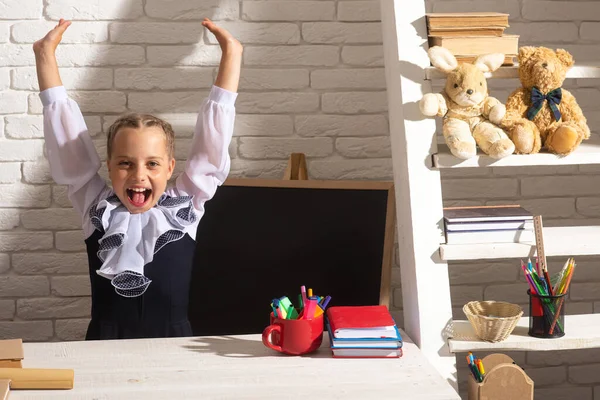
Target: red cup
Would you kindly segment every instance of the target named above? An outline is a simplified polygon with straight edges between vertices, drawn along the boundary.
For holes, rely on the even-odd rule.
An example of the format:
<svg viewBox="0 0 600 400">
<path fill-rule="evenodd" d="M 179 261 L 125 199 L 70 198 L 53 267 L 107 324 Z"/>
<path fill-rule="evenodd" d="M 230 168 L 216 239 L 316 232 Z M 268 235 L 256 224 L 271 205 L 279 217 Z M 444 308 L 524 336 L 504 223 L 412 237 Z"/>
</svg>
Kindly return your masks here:
<svg viewBox="0 0 600 400">
<path fill-rule="evenodd" d="M 323 314 L 313 319 L 284 319 L 276 318 L 271 312 L 270 317 L 271 324 L 263 330 L 262 337 L 263 344 L 267 347 L 282 353 L 292 355 L 300 355 L 310 353 L 315 351 L 321 346 L 323 335 Z"/>
</svg>

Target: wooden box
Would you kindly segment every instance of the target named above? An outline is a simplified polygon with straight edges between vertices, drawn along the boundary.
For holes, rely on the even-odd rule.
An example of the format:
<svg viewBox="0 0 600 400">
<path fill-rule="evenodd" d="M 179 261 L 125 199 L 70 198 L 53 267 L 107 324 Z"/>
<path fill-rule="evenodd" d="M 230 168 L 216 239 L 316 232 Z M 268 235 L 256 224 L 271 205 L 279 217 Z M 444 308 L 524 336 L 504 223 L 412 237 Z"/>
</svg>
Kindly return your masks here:
<svg viewBox="0 0 600 400">
<path fill-rule="evenodd" d="M 475 380 L 471 373 L 468 381 L 468 400 L 534 400 L 534 383 L 525 372 L 522 368 L 515 364 L 513 360 L 509 356 L 502 354 L 491 354 L 481 359 L 485 370 L 483 382 L 480 383 Z"/>
</svg>

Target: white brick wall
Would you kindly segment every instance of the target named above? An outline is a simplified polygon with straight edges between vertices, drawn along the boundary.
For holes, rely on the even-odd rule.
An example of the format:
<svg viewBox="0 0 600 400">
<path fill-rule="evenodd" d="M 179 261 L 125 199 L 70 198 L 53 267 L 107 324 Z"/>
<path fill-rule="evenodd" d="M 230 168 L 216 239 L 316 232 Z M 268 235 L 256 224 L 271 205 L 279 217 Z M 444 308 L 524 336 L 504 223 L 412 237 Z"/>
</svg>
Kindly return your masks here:
<svg viewBox="0 0 600 400">
<path fill-rule="evenodd" d="M 194 113 L 216 75 L 221 50 L 200 25 L 201 18 L 210 16 L 238 36 L 245 46 L 234 140 L 230 149 L 233 158 L 231 176 L 277 178 L 282 175 L 289 152 L 300 151 L 307 154 L 311 179 L 392 179 L 379 2 L 375 0 L 105 0 L 99 8 L 96 3 L 76 0 L 0 0 L 0 337 L 18 336 L 30 341 L 82 339 L 89 316 L 89 289 L 87 259 L 78 217 L 71 209 L 65 187 L 53 184 L 43 152 L 43 126 L 31 44 L 61 17 L 75 19 L 57 53 L 63 81 L 72 96 L 79 102 L 99 152 L 105 152 L 105 132 L 118 113 L 128 110 L 153 112 L 172 122 L 178 136 L 177 157 L 183 160 L 195 120 Z M 442 171 L 445 204 L 498 204 L 517 201 L 535 213 L 543 214 L 546 225 L 600 223 L 598 166 L 470 169 L 462 171 Z M 577 62 L 600 59 L 600 0 L 428 0 L 428 11 L 440 12 L 468 10 L 508 12 L 511 16 L 509 32 L 521 35 L 521 43 L 565 48 L 574 54 Z M 536 381 L 536 398 L 600 400 L 599 350 L 560 353 L 511 353 Z M 461 306 L 472 299 L 505 299 L 527 306 L 523 283 L 515 261 L 496 260 L 450 264 L 451 289 L 455 316 L 463 318 Z M 579 257 L 579 271 L 575 278 L 567 313 L 600 312 L 600 271 L 595 257 Z M 566 82 L 581 104 L 593 130 L 600 121 L 599 92 L 600 80 L 581 80 Z M 398 254 L 396 254 L 392 289 L 394 314 L 399 316 L 402 305 Z M 491 81 L 492 94 L 504 101 L 518 81 Z M 461 384 L 467 374 L 459 359 Z M 551 258 L 551 269 L 564 261 Z"/>
</svg>

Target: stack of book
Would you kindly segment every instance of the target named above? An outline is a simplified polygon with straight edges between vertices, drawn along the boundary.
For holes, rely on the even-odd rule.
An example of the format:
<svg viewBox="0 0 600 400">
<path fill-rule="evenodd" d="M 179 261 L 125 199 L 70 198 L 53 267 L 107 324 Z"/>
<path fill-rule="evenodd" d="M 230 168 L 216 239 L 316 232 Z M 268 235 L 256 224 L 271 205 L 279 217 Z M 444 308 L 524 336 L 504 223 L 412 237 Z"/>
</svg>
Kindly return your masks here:
<svg viewBox="0 0 600 400">
<path fill-rule="evenodd" d="M 469 244 L 492 243 L 530 243 L 535 241 L 533 221 L 533 215 L 528 211 L 518 205 L 458 207 L 444 208 L 444 220 L 446 239 L 446 244 Z"/>
<path fill-rule="evenodd" d="M 326 309 L 327 325 L 333 357 L 340 358 L 397 358 L 402 356 L 402 339 L 399 331 L 387 308 L 381 304 L 376 306 L 337 306 Z"/>
<path fill-rule="evenodd" d="M 501 53 L 505 55 L 504 65 L 513 65 L 518 51 L 518 35 L 511 35 L 503 33 L 508 26 L 508 14 L 490 12 L 486 13 L 468 12 L 466 13 L 432 13 L 426 15 L 429 41 L 429 46 L 440 46 L 450 50 L 459 62 L 472 62 L 480 55 L 492 53 Z"/>
</svg>

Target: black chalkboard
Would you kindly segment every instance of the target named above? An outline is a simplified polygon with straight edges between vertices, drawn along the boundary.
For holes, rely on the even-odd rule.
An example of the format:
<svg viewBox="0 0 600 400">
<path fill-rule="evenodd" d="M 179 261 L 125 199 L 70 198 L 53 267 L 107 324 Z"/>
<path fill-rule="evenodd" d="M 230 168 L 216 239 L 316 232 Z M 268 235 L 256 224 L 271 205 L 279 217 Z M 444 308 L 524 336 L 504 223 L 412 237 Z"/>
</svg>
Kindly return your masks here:
<svg viewBox="0 0 600 400">
<path fill-rule="evenodd" d="M 197 230 L 197 245 L 190 294 L 190 319 L 194 336 L 259 333 L 268 325 L 271 299 L 286 295 L 296 305 L 301 285 L 312 288 L 315 295 L 332 295 L 331 305 L 354 305 L 389 304 L 389 295 L 395 210 L 393 184 L 388 182 L 322 181 L 276 181 L 252 179 L 231 179 L 218 189 L 215 197 L 206 204 L 206 210 Z"/>
</svg>

